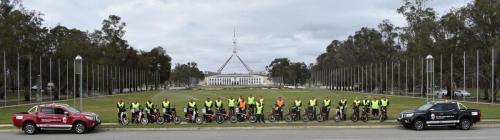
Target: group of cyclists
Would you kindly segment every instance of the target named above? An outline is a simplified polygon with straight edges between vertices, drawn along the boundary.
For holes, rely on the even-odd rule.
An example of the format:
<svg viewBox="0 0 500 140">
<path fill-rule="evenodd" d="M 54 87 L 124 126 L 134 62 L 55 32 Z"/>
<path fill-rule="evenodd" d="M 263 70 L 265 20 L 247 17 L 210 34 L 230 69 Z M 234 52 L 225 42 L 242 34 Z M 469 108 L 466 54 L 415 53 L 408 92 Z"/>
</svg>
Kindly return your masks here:
<svg viewBox="0 0 500 140">
<path fill-rule="evenodd" d="M 184 118 L 189 122 L 198 123 L 216 121 L 219 123 L 229 120 L 232 122 L 245 121 L 264 123 L 264 98 L 261 96 L 256 97 L 250 94 L 248 97 L 239 96 L 237 100 L 231 96 L 224 100 L 219 97 L 213 101 L 209 97 L 204 101 L 202 109 L 203 117 L 198 117 L 198 105 L 194 98 L 189 99 L 184 109 Z M 316 120 L 321 121 L 329 120 L 330 111 L 333 105 L 331 100 L 327 97 L 320 101 L 320 105 L 315 97 L 310 97 L 304 109 L 305 113 L 301 116 L 302 100 L 297 97 L 291 105 L 286 116 L 284 117 L 285 101 L 282 97 L 278 97 L 275 102 L 268 117 L 269 122 L 284 120 L 289 121 L 296 121 L 301 119 L 304 121 Z M 180 120 L 175 111 L 175 107 L 167 97 L 161 102 L 161 109 L 150 100 L 147 101 L 143 106 L 136 100 L 130 104 L 129 108 L 132 114 L 132 122 L 145 124 L 155 122 L 163 123 L 170 122 L 180 123 Z M 387 109 L 389 105 L 389 101 L 387 97 L 374 97 L 370 100 L 366 96 L 361 100 L 356 97 L 352 102 L 351 106 L 352 110 L 351 119 L 353 121 L 361 120 L 366 121 L 369 119 L 369 113 L 371 112 L 373 118 L 383 120 L 387 119 Z M 335 111 L 334 121 L 346 120 L 348 102 L 346 98 L 341 98 L 339 101 Z M 126 116 L 126 105 L 121 99 L 117 104 L 119 123 L 124 124 L 128 124 L 128 120 Z M 315 112 L 317 107 L 320 107 L 319 115 Z M 228 111 L 226 111 L 225 106 L 226 104 Z M 162 110 L 162 116 L 159 109 Z"/>
</svg>

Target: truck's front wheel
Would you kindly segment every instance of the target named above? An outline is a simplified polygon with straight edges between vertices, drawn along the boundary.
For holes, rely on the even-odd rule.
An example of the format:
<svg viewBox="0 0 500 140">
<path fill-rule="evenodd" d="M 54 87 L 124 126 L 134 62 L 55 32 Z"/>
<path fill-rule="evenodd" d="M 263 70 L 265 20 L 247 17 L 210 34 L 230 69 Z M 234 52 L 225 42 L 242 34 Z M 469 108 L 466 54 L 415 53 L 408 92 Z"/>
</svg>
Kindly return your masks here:
<svg viewBox="0 0 500 140">
<path fill-rule="evenodd" d="M 25 134 L 32 135 L 36 133 L 36 127 L 34 123 L 28 122 L 29 123 L 25 123 L 23 127 L 23 130 Z"/>
</svg>

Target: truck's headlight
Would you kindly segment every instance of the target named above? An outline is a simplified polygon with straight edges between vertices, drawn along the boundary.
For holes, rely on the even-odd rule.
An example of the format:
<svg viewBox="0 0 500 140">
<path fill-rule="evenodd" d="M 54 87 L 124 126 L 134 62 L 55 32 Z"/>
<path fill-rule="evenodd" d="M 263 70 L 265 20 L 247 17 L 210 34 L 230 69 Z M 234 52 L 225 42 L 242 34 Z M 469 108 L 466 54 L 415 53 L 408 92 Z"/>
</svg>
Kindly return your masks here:
<svg viewBox="0 0 500 140">
<path fill-rule="evenodd" d="M 94 120 L 94 117 L 90 116 L 85 116 L 86 119 L 90 120 Z"/>
<path fill-rule="evenodd" d="M 413 116 L 415 114 L 413 113 L 407 113 L 403 115 L 404 118 L 408 118 Z"/>
</svg>

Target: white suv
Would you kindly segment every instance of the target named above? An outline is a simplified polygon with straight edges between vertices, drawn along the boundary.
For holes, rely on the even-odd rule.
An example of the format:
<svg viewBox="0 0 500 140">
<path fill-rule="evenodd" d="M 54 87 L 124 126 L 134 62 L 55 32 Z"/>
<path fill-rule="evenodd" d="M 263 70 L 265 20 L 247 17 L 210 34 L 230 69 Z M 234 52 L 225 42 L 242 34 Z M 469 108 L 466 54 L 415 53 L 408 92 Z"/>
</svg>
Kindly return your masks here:
<svg viewBox="0 0 500 140">
<path fill-rule="evenodd" d="M 434 94 L 437 96 L 446 96 L 447 94 L 447 90 L 443 89 L 439 90 L 434 91 Z"/>
<path fill-rule="evenodd" d="M 463 97 L 467 97 L 471 96 L 471 93 L 468 92 L 464 90 L 455 90 L 454 93 L 455 96 Z"/>
</svg>

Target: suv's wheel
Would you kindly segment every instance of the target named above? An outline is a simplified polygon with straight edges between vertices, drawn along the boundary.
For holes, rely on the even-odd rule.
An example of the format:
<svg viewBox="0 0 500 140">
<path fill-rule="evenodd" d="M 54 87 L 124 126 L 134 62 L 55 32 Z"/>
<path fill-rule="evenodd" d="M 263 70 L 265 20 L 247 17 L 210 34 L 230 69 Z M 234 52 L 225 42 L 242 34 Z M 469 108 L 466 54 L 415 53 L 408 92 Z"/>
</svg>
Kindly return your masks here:
<svg viewBox="0 0 500 140">
<path fill-rule="evenodd" d="M 469 119 L 463 118 L 465 119 L 461 119 L 460 122 L 459 127 L 460 125 L 460 129 L 465 130 L 469 130 L 471 127 L 471 123 Z"/>
<path fill-rule="evenodd" d="M 23 127 L 23 130 L 25 134 L 32 135 L 36 133 L 36 127 L 34 123 L 28 122 L 29 123 L 25 123 Z"/>
<path fill-rule="evenodd" d="M 423 120 L 419 119 L 417 121 L 416 119 L 413 123 L 413 128 L 418 131 L 421 130 L 423 130 L 425 125 Z"/>
<path fill-rule="evenodd" d="M 74 124 L 73 125 L 73 131 L 77 134 L 81 134 L 85 133 L 86 129 L 86 127 L 83 123 L 79 122 L 78 122 Z"/>
</svg>

